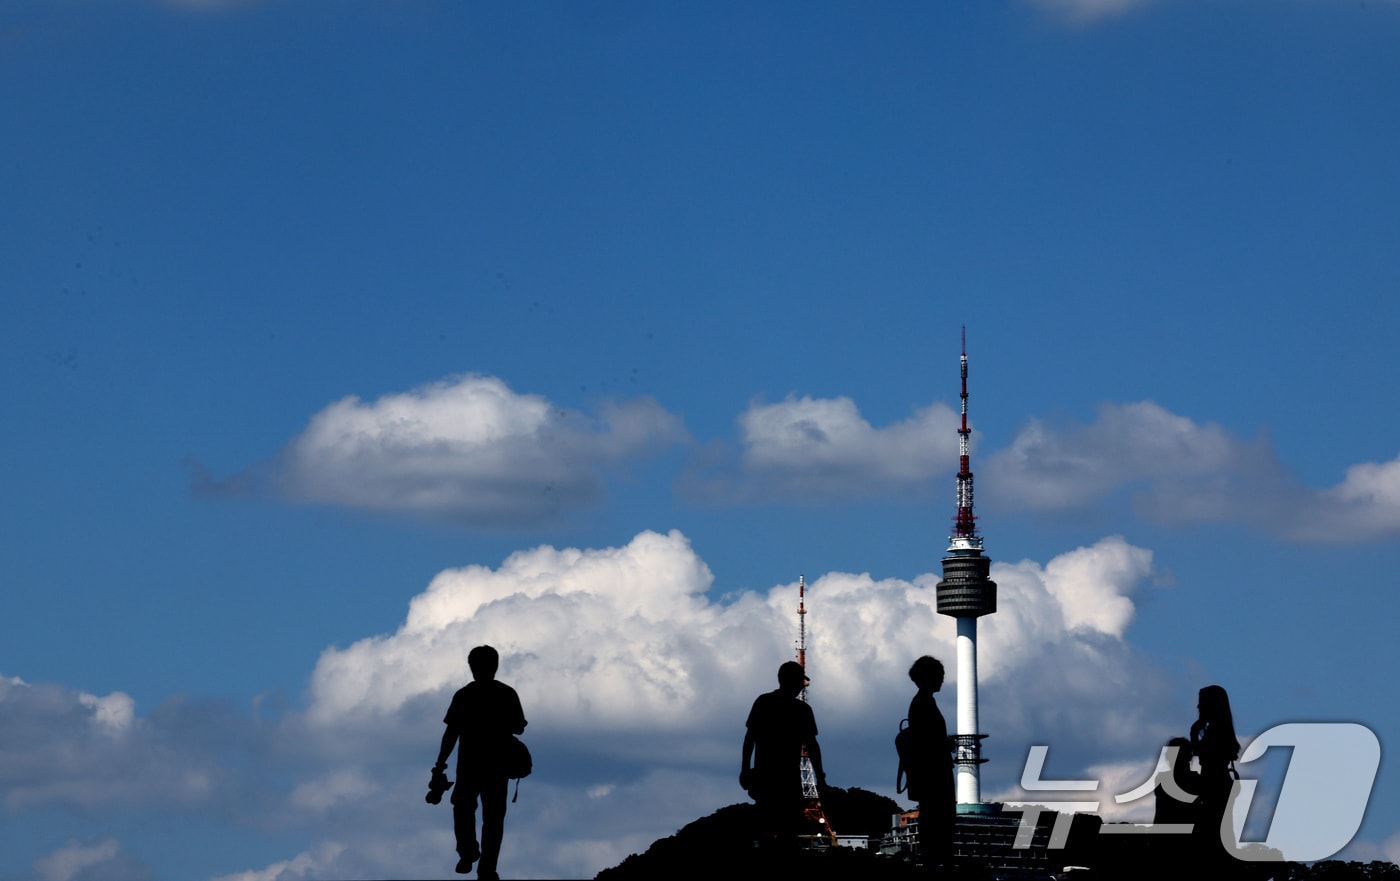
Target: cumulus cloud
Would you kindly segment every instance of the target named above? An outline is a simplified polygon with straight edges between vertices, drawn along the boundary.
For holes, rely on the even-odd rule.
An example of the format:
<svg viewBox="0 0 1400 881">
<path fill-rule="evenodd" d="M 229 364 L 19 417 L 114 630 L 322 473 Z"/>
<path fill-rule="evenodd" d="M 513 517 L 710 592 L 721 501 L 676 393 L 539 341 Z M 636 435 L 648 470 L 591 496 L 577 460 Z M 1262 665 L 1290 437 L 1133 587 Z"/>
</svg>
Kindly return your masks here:
<svg viewBox="0 0 1400 881">
<path fill-rule="evenodd" d="M 534 525 L 597 502 L 603 493 L 605 469 L 676 443 L 687 436 L 679 419 L 649 399 L 604 403 L 595 417 L 560 408 L 539 395 L 517 394 L 496 377 L 468 374 L 366 402 L 352 395 L 321 409 L 271 464 L 216 483 L 196 471 L 196 490 L 234 492 L 265 483 L 287 500 L 417 515 L 481 526 Z"/>
<path fill-rule="evenodd" d="M 39 878 L 45 881 L 70 881 L 81 873 L 90 868 L 112 860 L 120 850 L 119 842 L 115 839 L 109 838 L 98 842 L 87 844 L 71 841 L 64 847 L 35 861 L 34 866 Z"/>
<path fill-rule="evenodd" d="M 262 869 L 245 871 L 219 877 L 216 881 L 310 881 L 314 879 L 333 877 L 358 877 L 338 870 L 345 868 L 341 857 L 346 853 L 346 846 L 339 842 L 321 842 L 313 848 L 290 859 L 275 862 Z"/>
<path fill-rule="evenodd" d="M 1136 482 L 1166 483 L 1225 475 L 1257 454 L 1267 454 L 1267 448 L 1250 449 L 1216 424 L 1201 425 L 1170 412 L 1151 401 L 1126 404 L 1106 404 L 1100 407 L 1097 421 L 1088 425 L 1051 425 L 1033 418 L 1019 431 L 1010 446 L 993 454 L 986 468 L 988 491 L 1000 501 L 1045 510 L 1081 507 Z"/>
<path fill-rule="evenodd" d="M 101 697 L 84 692 L 80 692 L 77 697 L 80 704 L 93 710 L 93 719 L 99 727 L 115 737 L 130 729 L 134 716 L 135 704 L 131 697 L 122 692 L 117 692 Z"/>
<path fill-rule="evenodd" d="M 322 777 L 300 783 L 290 792 L 289 801 L 297 809 L 314 812 L 323 812 L 337 804 L 347 801 L 367 798 L 373 796 L 377 787 L 356 768 L 341 768 Z"/>
<path fill-rule="evenodd" d="M 1294 530 L 1296 535 L 1324 541 L 1335 540 L 1358 540 L 1391 537 L 1400 532 L 1400 455 L 1385 463 L 1363 463 L 1349 467 L 1341 484 L 1319 492 L 1316 506 L 1309 510 L 1318 512 L 1319 519 L 1308 524 L 1298 524 Z"/>
<path fill-rule="evenodd" d="M 304 738 L 346 741 L 356 734 L 428 754 L 451 692 L 466 680 L 465 653 L 473 645 L 490 642 L 502 651 L 501 677 L 520 691 L 537 771 L 524 788 L 542 802 L 506 836 L 517 861 L 530 854 L 527 872 L 562 876 L 591 874 L 695 818 L 743 797 L 732 779 L 744 719 L 753 696 L 774 686 L 777 665 L 793 654 L 795 584 L 715 598 L 714 576 L 684 534 L 643 532 L 622 547 L 590 549 L 541 547 L 515 553 L 497 567 L 471 566 L 442 572 L 411 603 L 398 631 L 324 652 L 313 675 Z M 981 620 L 982 726 L 992 734 L 987 780 L 1010 787 L 1031 743 L 1059 743 L 1059 757 L 1075 771 L 1111 762 L 1150 763 L 1171 729 L 1161 714 L 1170 700 L 1164 675 L 1138 657 L 1125 639 L 1135 612 L 1134 596 L 1152 572 L 1152 553 L 1114 536 L 1041 563 L 994 564 L 1000 611 Z M 888 791 L 892 772 L 891 736 L 911 697 L 906 668 L 920 654 L 943 656 L 953 673 L 954 622 L 934 611 L 935 574 L 883 580 L 856 573 L 827 573 L 808 584 L 811 692 L 832 782 Z M 319 779 L 298 788 L 298 799 L 336 817 L 340 829 L 353 805 L 333 795 L 369 785 L 357 776 Z M 361 854 L 375 833 L 343 840 L 350 854 Z"/>
<path fill-rule="evenodd" d="M 1305 486 L 1281 464 L 1268 440 L 1244 440 L 1213 423 L 1200 424 L 1149 401 L 1126 404 L 1104 404 L 1093 424 L 1051 424 L 1033 418 L 1017 434 L 1009 446 L 992 454 L 982 470 L 984 498 L 1001 507 L 1051 511 L 1084 509 L 1122 493 L 1130 494 L 1134 509 L 1147 519 L 1172 524 L 1235 522 L 1251 525 L 1290 539 L 1321 542 L 1363 541 L 1391 537 L 1400 532 L 1400 458 L 1383 463 L 1367 463 L 1351 466 L 1340 484 L 1323 490 Z"/>
<path fill-rule="evenodd" d="M 577 787 L 557 784 L 538 774 L 524 780 L 518 801 L 509 807 L 500 865 L 514 877 L 563 878 L 591 877 L 599 871 L 645 849 L 655 840 L 741 796 L 729 776 L 672 768 L 658 768 L 599 792 L 583 793 Z M 455 858 L 450 805 L 432 807 L 423 804 L 421 792 L 415 791 L 412 803 L 396 803 L 375 813 L 339 811 L 325 817 L 326 838 L 290 857 L 259 868 L 220 877 L 214 881 L 297 881 L 327 878 L 451 878 Z M 400 814 L 414 818 L 408 823 L 395 823 Z"/>
<path fill-rule="evenodd" d="M 514 554 L 497 569 L 479 566 L 445 571 L 413 602 L 399 631 L 324 652 L 313 675 L 308 723 L 328 729 L 414 717 L 413 724 L 436 724 L 451 690 L 463 683 L 465 650 L 478 643 L 493 643 L 503 652 L 502 678 L 517 685 L 534 733 L 566 732 L 575 747 L 581 737 L 597 741 L 592 748 L 617 758 L 722 759 L 732 752 L 733 728 L 758 690 L 767 690 L 778 663 L 791 656 L 793 584 L 711 601 L 712 574 L 682 534 L 643 532 L 624 547 L 586 550 L 542 547 Z M 998 713 L 1009 723 L 1065 729 L 1084 722 L 1096 731 L 1089 741 L 1128 744 L 1145 731 L 1155 740 L 1159 733 L 1136 707 L 1149 703 L 1155 682 L 1123 641 L 1134 612 L 1132 594 L 1152 570 L 1151 552 L 1112 537 L 1060 556 L 1043 566 L 1030 561 L 993 567 L 1002 598 L 999 613 L 983 620 L 983 686 L 1004 693 Z M 868 574 L 830 573 L 812 581 L 808 593 L 814 704 L 837 726 L 860 726 L 873 716 L 898 716 L 906 697 L 905 669 L 914 657 L 930 652 L 953 658 L 953 621 L 935 614 L 933 588 L 937 575 L 875 581 Z"/>
<path fill-rule="evenodd" d="M 1352 465 L 1341 482 L 1329 488 L 1308 487 L 1280 461 L 1268 438 L 1243 439 L 1218 424 L 1197 422 L 1150 401 L 1102 404 L 1092 423 L 1029 419 L 1005 448 L 977 456 L 979 501 L 1004 510 L 1025 509 L 1043 512 L 1083 510 L 1126 498 L 1139 516 L 1158 523 L 1180 525 L 1234 522 L 1249 525 L 1289 540 L 1330 543 L 1378 540 L 1400 535 L 1400 456 L 1387 462 Z M 717 444 L 678 483 L 682 493 L 707 502 L 739 504 L 808 504 L 948 491 L 957 460 L 957 415 L 942 403 L 919 409 L 908 419 L 882 427 L 870 425 L 850 398 L 791 397 L 779 403 L 752 402 L 738 419 L 739 437 L 736 451 Z"/>
<path fill-rule="evenodd" d="M 722 453 L 687 478 L 686 489 L 707 501 L 734 502 L 761 501 L 796 502 L 846 499 L 919 493 L 931 479 L 955 470 L 957 459 L 957 416 L 943 403 L 921 408 L 905 420 L 878 428 L 869 424 L 849 397 L 819 398 L 791 396 L 779 403 L 752 402 L 738 420 L 741 447 L 736 457 Z"/>
<path fill-rule="evenodd" d="M 697 817 L 745 797 L 734 780 L 743 722 L 754 696 L 775 686 L 776 668 L 793 653 L 795 584 L 725 594 L 684 534 L 646 532 L 615 548 L 529 548 L 498 564 L 442 571 L 411 603 L 398 630 L 324 652 L 313 671 L 307 707 L 264 729 L 249 721 L 205 720 L 179 702 L 142 717 L 122 699 L 0 679 L 0 789 L 11 812 L 61 805 L 116 811 L 151 805 L 267 830 L 303 844 L 279 859 L 226 880 L 449 875 L 452 863 L 450 811 L 423 805 L 424 787 L 450 694 L 468 678 L 464 656 L 472 646 L 488 642 L 502 650 L 501 677 L 520 691 L 536 766 L 511 812 L 502 863 L 521 875 L 587 877 Z M 1162 714 L 1171 703 L 1163 674 L 1138 657 L 1127 640 L 1138 590 L 1152 572 L 1151 552 L 1110 536 L 1047 561 L 994 564 L 1000 610 L 980 621 L 982 724 L 990 734 L 984 784 L 993 793 L 1017 780 L 1029 743 L 1050 743 L 1071 772 L 1104 763 L 1150 760 L 1167 733 Z M 954 622 L 936 614 L 932 572 L 897 580 L 834 571 L 811 580 L 808 591 L 811 693 L 832 783 L 891 792 L 894 759 L 890 742 L 913 692 L 905 672 L 913 658 L 928 653 L 945 658 L 954 676 Z M 943 701 L 951 717 L 952 685 Z"/>
<path fill-rule="evenodd" d="M 91 810 L 114 805 L 139 805 L 182 809 L 209 803 L 217 791 L 236 788 L 237 771 L 223 763 L 256 745 L 246 738 L 248 725 L 215 707 L 174 700 L 144 718 L 135 718 L 135 702 L 122 691 L 100 697 L 54 684 L 29 684 L 18 678 L 0 677 L 0 716 L 7 720 L 0 728 L 0 803 L 13 812 L 55 805 Z"/>
</svg>

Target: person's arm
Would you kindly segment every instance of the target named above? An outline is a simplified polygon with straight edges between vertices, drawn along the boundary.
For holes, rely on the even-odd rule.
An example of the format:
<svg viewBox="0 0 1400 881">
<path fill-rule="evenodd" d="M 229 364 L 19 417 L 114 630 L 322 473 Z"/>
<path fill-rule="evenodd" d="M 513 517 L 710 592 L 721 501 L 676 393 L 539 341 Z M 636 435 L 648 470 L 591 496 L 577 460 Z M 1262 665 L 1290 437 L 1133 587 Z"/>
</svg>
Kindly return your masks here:
<svg viewBox="0 0 1400 881">
<path fill-rule="evenodd" d="M 447 768 L 447 761 L 458 741 L 459 735 L 457 731 L 450 723 L 445 729 L 441 743 L 437 761 L 435 765 L 435 770 L 441 770 Z"/>
<path fill-rule="evenodd" d="M 523 714 L 523 709 L 516 692 L 512 689 L 511 693 L 513 700 L 513 710 L 514 714 L 511 733 L 517 735 L 523 734 L 528 723 Z"/>
<path fill-rule="evenodd" d="M 741 787 L 748 789 L 749 787 L 752 765 L 752 758 L 755 746 L 755 739 L 751 729 L 746 729 L 742 752 L 742 760 L 740 778 Z"/>
</svg>

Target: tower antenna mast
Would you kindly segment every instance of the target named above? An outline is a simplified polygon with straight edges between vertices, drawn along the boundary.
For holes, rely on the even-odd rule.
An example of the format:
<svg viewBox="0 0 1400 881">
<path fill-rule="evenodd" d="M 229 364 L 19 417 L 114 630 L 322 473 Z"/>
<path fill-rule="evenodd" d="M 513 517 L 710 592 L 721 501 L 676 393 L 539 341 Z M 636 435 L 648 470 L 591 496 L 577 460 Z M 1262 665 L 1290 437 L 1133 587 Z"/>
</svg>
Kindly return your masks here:
<svg viewBox="0 0 1400 881">
<path fill-rule="evenodd" d="M 954 537 L 971 539 L 976 537 L 975 528 L 973 474 L 970 468 L 970 430 L 968 426 L 968 391 L 967 386 L 968 368 L 965 324 L 962 328 L 962 343 L 960 361 L 961 390 L 960 395 L 961 422 L 958 430 L 959 438 L 959 471 L 957 477 L 957 508 L 955 522 Z"/>
</svg>

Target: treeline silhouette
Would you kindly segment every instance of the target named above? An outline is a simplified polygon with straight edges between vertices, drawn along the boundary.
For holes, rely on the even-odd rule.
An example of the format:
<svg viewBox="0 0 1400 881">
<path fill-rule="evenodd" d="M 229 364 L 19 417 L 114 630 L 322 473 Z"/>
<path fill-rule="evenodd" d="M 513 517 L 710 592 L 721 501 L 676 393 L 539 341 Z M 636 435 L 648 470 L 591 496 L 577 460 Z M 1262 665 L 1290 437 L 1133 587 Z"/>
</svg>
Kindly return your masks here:
<svg viewBox="0 0 1400 881">
<path fill-rule="evenodd" d="M 1318 862 L 1310 866 L 1296 863 L 1286 863 L 1281 866 L 1281 873 L 1274 876 L 1279 881 L 1400 881 L 1400 867 L 1393 863 L 1381 861 L 1361 862 L 1328 860 Z"/>
</svg>

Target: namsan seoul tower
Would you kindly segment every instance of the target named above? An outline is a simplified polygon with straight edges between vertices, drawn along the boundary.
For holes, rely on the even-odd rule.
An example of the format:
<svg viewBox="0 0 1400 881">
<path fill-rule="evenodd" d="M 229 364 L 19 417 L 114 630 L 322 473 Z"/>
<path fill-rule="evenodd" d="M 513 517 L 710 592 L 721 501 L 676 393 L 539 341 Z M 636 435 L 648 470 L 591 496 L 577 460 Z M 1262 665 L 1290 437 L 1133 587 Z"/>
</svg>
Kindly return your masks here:
<svg viewBox="0 0 1400 881">
<path fill-rule="evenodd" d="M 960 811 L 981 803 L 980 784 L 981 742 L 987 735 L 978 732 L 977 651 L 977 618 L 996 612 L 996 583 L 989 578 L 990 559 L 984 556 L 982 538 L 977 533 L 973 505 L 973 474 L 970 468 L 970 432 L 967 419 L 968 408 L 966 334 L 965 325 L 962 330 L 961 379 L 961 424 L 959 430 L 959 471 L 957 477 L 957 509 L 954 527 L 942 565 L 943 578 L 936 586 L 937 612 L 956 618 L 957 688 L 957 708 L 955 744 L 956 798 Z"/>
</svg>

